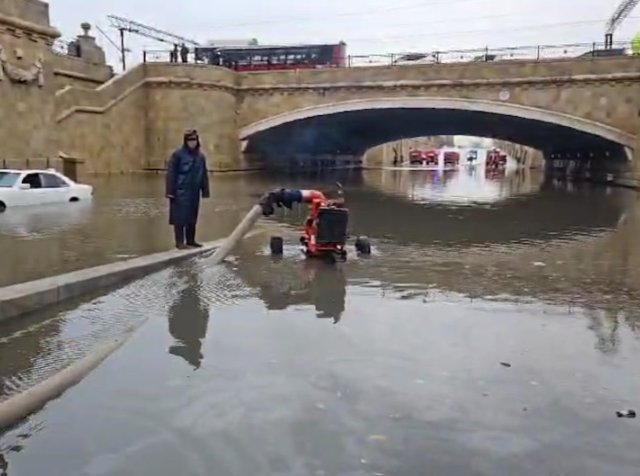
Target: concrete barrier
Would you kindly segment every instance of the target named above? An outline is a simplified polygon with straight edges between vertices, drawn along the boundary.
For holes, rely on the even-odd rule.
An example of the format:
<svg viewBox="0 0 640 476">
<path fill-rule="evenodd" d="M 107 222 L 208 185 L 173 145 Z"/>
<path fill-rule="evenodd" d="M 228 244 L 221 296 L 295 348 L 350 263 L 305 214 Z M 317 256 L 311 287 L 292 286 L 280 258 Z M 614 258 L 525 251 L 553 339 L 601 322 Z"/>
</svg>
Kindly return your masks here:
<svg viewBox="0 0 640 476">
<path fill-rule="evenodd" d="M 224 240 L 218 240 L 204 244 L 203 248 L 184 250 L 171 250 L 76 271 L 64 274 L 0 288 L 0 322 L 62 302 L 68 299 L 75 298 L 95 291 L 131 281 L 160 270 L 169 265 L 185 259 L 213 251 L 222 244 Z"/>
</svg>

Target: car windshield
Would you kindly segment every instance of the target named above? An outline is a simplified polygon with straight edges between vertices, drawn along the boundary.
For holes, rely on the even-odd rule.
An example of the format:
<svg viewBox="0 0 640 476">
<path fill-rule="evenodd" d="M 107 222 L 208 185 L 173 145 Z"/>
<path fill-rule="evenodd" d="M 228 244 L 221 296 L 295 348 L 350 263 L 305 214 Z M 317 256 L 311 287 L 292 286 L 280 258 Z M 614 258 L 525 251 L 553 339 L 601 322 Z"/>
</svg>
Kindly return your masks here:
<svg viewBox="0 0 640 476">
<path fill-rule="evenodd" d="M 13 187 L 19 177 L 20 174 L 12 172 L 4 172 L 0 171 L 0 188 L 8 188 Z"/>
</svg>

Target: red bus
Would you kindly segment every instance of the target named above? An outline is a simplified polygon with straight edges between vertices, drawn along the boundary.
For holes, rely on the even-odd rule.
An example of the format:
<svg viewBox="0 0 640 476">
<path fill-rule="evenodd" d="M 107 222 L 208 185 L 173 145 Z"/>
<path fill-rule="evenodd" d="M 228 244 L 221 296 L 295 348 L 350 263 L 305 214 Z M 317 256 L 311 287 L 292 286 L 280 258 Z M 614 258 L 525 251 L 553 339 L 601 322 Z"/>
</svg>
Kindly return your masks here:
<svg viewBox="0 0 640 476">
<path fill-rule="evenodd" d="M 195 49 L 196 61 L 214 65 L 227 67 L 239 71 L 267 71 L 274 70 L 307 69 L 342 67 L 346 67 L 346 45 L 343 41 L 337 44 L 291 45 L 232 47 L 201 47 Z"/>
</svg>

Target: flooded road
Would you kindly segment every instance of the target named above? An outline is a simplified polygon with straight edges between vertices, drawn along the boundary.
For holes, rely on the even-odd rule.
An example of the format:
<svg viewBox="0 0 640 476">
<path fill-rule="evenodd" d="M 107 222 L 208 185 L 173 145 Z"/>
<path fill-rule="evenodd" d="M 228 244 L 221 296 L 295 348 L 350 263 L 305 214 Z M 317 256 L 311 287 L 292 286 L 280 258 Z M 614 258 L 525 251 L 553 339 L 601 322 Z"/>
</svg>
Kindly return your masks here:
<svg viewBox="0 0 640 476">
<path fill-rule="evenodd" d="M 303 260 L 295 244 L 305 208 L 277 214 L 271 222 L 288 244 L 282 259 L 269 257 L 266 234 L 245 239 L 227 265 L 211 268 L 204 257 L 163 271 L 111 293 L 0 328 L 0 399 L 40 380 L 129 325 L 144 323 L 129 342 L 81 383 L 21 426 L 0 437 L 0 475 L 4 463 L 8 476 L 157 474 L 220 475 L 540 475 L 638 475 L 640 420 L 616 418 L 616 410 L 640 409 L 640 380 L 638 376 L 640 309 L 640 204 L 634 191 L 544 184 L 530 175 L 491 180 L 465 175 L 393 171 L 343 178 L 351 217 L 351 233 L 371 236 L 375 253 L 366 259 L 351 253 L 348 262 L 333 266 Z M 9 235 L 1 222 L 4 243 L 27 247 L 52 243 L 86 262 L 163 249 L 171 245 L 163 207 L 160 178 L 146 178 L 140 187 L 111 178 L 112 195 L 98 196 L 86 221 L 102 228 L 100 233 L 85 225 L 42 228 L 36 237 Z M 240 176 L 214 179 L 215 198 L 203 216 L 203 240 L 228 234 L 259 193 L 279 185 L 307 187 L 310 181 Z M 64 259 L 50 258 L 58 270 L 69 266 Z"/>
</svg>

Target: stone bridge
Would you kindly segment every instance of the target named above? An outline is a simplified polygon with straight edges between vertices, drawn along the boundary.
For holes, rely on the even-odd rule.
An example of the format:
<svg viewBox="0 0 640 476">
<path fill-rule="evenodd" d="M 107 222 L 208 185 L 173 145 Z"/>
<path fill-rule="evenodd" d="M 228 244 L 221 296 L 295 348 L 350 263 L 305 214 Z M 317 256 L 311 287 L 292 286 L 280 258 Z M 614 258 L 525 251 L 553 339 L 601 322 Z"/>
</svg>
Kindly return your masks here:
<svg viewBox="0 0 640 476">
<path fill-rule="evenodd" d="M 50 53 L 50 41 L 58 33 L 48 25 L 48 10 L 34 22 L 25 11 L 7 9 L 4 15 L 1 7 L 12 4 L 39 5 L 39 1 L 0 0 L 0 25 L 11 25 L 0 32 L 0 44 L 10 44 L 14 53 L 23 47 L 26 58 L 9 57 L 6 63 L 15 65 L 44 55 L 43 69 L 45 85 L 21 84 L 0 80 L 2 118 L 20 117 L 19 121 L 2 121 L 0 160 L 12 159 L 74 157 L 83 160 L 87 173 L 117 173 L 163 167 L 171 151 L 180 143 L 183 129 L 191 127 L 199 129 L 212 170 L 243 170 L 276 159 L 323 154 L 360 156 L 369 148 L 395 139 L 420 136 L 462 134 L 496 138 L 538 148 L 548 156 L 594 158 L 609 165 L 617 161 L 633 172 L 633 152 L 640 150 L 640 57 L 579 58 L 551 60 L 352 68 L 255 73 L 239 73 L 213 66 L 154 63 L 142 64 L 106 82 L 94 67 L 78 75 L 77 61 L 61 66 L 61 58 Z M 90 79 L 94 81 L 56 80 L 66 70 L 69 77 Z M 45 39 L 36 49 L 31 39 L 35 32 Z"/>
<path fill-rule="evenodd" d="M 285 154 L 289 152 L 323 153 L 342 152 L 360 154 L 372 147 L 395 139 L 431 135 L 469 135 L 501 139 L 537 148 L 548 153 L 575 152 L 621 155 L 635 147 L 635 136 L 639 129 L 640 61 L 624 58 L 600 61 L 582 59 L 540 62 L 457 64 L 352 69 L 257 75 L 244 75 L 238 93 L 238 122 L 240 139 L 247 141 L 247 150 L 263 153 Z"/>
<path fill-rule="evenodd" d="M 640 60 L 633 57 L 525 62 L 408 66 L 240 74 L 209 66 L 165 64 L 144 64 L 93 91 L 75 87 L 67 88 L 56 97 L 56 121 L 62 141 L 61 150 L 93 159 L 95 171 L 162 166 L 186 126 L 200 130 L 213 168 L 240 169 L 250 166 L 249 158 L 265 159 L 303 154 L 361 154 L 376 145 L 403 137 L 461 134 L 497 138 L 535 147 L 549 154 L 573 153 L 601 157 L 632 158 L 640 128 Z"/>
</svg>

